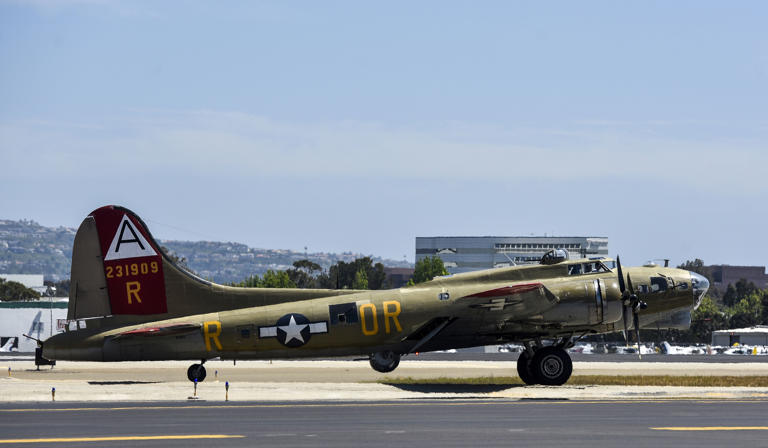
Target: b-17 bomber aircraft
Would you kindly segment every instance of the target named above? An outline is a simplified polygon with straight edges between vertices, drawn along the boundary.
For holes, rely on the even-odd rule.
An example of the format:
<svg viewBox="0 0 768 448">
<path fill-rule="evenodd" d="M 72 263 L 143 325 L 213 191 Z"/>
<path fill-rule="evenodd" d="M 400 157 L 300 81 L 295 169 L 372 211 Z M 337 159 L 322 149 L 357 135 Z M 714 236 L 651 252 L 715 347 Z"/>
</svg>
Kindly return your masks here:
<svg viewBox="0 0 768 448">
<path fill-rule="evenodd" d="M 425 283 L 393 290 L 342 290 L 243 288 L 218 285 L 200 278 L 179 267 L 164 254 L 142 220 L 130 210 L 117 206 L 103 206 L 86 217 L 76 235 L 73 248 L 67 330 L 40 343 L 39 360 L 101 361 L 201 360 L 186 371 L 190 381 L 203 381 L 207 373 L 203 365 L 208 359 L 238 360 L 349 356 L 366 356 L 375 371 L 392 372 L 403 356 L 413 353 L 515 342 L 525 345 L 517 364 L 518 374 L 526 384 L 562 385 L 571 377 L 572 365 L 567 349 L 587 334 L 635 330 L 639 342 L 639 328 L 688 328 L 691 313 L 710 285 L 705 277 L 689 271 L 654 265 L 622 269 L 619 259 L 569 259 L 566 250 L 548 252 L 538 265 L 514 266 L 439 277 Z"/>
</svg>

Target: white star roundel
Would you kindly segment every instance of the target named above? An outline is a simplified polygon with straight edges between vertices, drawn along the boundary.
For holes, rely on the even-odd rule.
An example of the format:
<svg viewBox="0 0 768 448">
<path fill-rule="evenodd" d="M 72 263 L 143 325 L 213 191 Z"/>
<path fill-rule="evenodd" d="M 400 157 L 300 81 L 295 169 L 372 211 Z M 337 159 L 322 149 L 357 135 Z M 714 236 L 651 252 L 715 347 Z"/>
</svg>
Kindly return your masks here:
<svg viewBox="0 0 768 448">
<path fill-rule="evenodd" d="M 275 326 L 259 327 L 259 334 L 260 338 L 276 337 L 281 344 L 291 348 L 299 347 L 305 345 L 310 339 L 312 334 L 321 333 L 328 333 L 326 321 L 316 322 L 310 322 L 304 315 L 296 313 L 291 313 L 283 316 L 278 320 Z"/>
</svg>

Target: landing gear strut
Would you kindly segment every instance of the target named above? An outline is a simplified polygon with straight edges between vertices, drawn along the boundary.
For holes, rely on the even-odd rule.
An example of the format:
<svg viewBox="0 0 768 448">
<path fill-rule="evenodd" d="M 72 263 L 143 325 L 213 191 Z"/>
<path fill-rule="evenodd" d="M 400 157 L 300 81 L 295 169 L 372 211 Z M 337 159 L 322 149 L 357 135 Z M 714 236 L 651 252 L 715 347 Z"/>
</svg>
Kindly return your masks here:
<svg viewBox="0 0 768 448">
<path fill-rule="evenodd" d="M 530 385 L 536 384 L 549 385 L 561 385 L 566 383 L 572 374 L 572 361 L 563 346 L 557 345 L 534 348 L 530 343 L 526 343 L 526 350 L 520 354 L 517 363 L 517 368 L 518 374 L 525 384 Z"/>
<path fill-rule="evenodd" d="M 200 364 L 194 364 L 189 367 L 187 373 L 188 379 L 193 382 L 202 382 L 206 377 L 206 370 L 204 366 L 205 360 L 202 360 Z"/>
</svg>

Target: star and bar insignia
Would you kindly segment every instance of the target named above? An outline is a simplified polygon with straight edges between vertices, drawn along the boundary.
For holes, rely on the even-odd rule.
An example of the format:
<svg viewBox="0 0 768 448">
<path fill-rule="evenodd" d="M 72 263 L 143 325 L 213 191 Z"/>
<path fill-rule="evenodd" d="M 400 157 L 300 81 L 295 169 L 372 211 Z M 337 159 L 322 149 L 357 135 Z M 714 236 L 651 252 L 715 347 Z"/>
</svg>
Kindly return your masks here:
<svg viewBox="0 0 768 448">
<path fill-rule="evenodd" d="M 310 322 L 304 315 L 296 313 L 291 313 L 283 316 L 278 320 L 275 326 L 259 327 L 259 338 L 265 338 L 276 337 L 281 344 L 291 348 L 295 348 L 305 345 L 310 339 L 312 334 L 324 333 L 328 333 L 328 326 L 326 321 Z"/>
</svg>

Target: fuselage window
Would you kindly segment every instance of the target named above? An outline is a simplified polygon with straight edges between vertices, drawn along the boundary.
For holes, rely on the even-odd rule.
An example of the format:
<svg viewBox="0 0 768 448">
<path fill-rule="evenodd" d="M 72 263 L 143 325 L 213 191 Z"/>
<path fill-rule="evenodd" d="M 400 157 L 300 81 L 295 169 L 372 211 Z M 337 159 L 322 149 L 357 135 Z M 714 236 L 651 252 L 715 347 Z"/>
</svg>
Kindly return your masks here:
<svg viewBox="0 0 768 448">
<path fill-rule="evenodd" d="M 650 277 L 651 289 L 652 292 L 662 292 L 667 290 L 667 282 L 665 278 L 659 277 Z"/>
<path fill-rule="evenodd" d="M 582 273 L 582 269 L 580 264 L 574 264 L 576 265 L 571 265 L 569 268 L 569 275 L 578 275 Z"/>
</svg>

